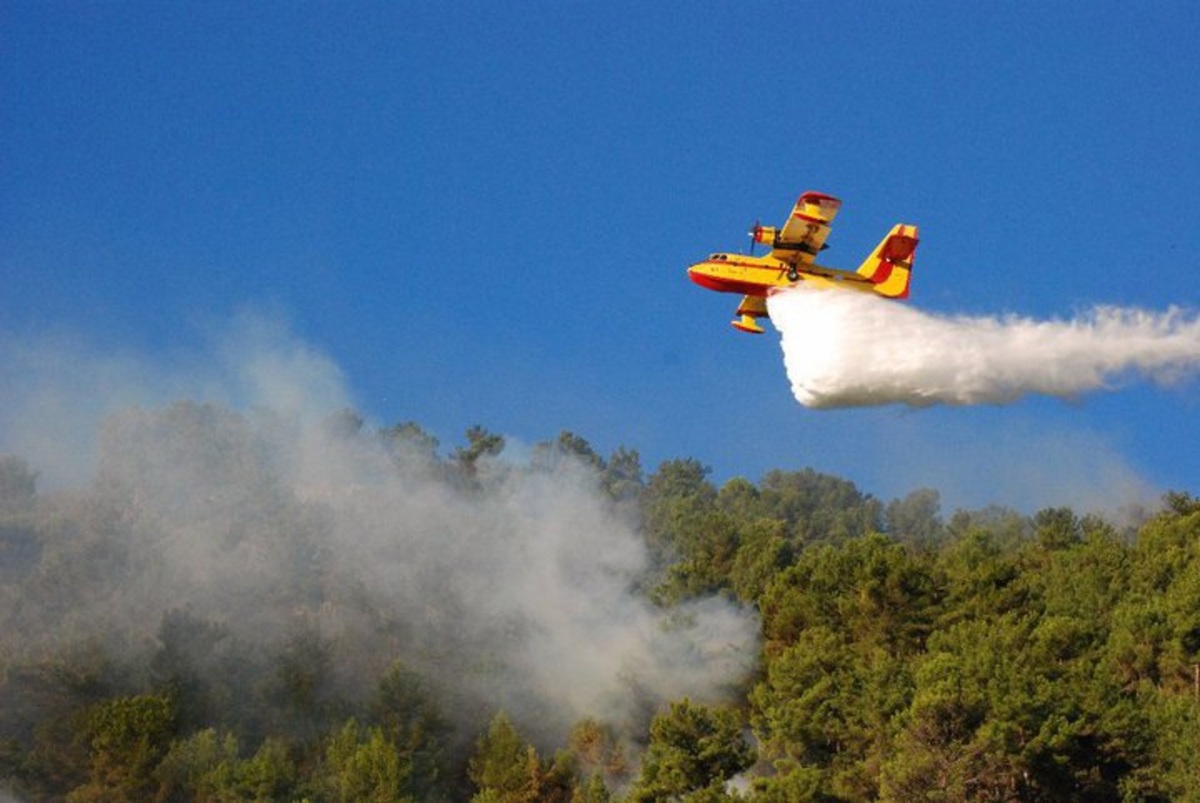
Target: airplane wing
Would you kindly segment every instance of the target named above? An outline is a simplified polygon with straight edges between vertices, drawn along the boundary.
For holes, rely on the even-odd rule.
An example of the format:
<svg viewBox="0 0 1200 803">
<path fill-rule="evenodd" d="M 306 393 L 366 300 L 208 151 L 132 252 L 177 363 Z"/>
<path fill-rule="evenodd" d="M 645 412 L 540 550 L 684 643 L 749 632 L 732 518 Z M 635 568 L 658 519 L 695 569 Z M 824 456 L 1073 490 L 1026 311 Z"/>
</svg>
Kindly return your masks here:
<svg viewBox="0 0 1200 803">
<path fill-rule="evenodd" d="M 784 225 L 778 232 L 773 243 L 772 257 L 793 263 L 810 264 L 823 248 L 830 229 L 830 224 L 840 209 L 841 201 L 829 195 L 810 191 L 801 195 Z"/>
</svg>

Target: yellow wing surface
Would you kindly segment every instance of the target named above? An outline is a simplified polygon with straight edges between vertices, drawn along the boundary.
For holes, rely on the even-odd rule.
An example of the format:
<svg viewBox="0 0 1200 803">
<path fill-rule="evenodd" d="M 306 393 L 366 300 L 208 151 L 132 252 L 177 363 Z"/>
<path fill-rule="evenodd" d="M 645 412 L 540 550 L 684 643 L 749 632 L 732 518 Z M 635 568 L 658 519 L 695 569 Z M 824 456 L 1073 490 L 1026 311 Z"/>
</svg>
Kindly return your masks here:
<svg viewBox="0 0 1200 803">
<path fill-rule="evenodd" d="M 810 191 L 801 195 L 784 225 L 780 228 L 756 226 L 754 233 L 754 240 L 772 246 L 771 257 L 787 263 L 804 265 L 811 264 L 823 248 L 830 229 L 830 225 L 840 208 L 842 201 L 829 195 Z"/>
</svg>

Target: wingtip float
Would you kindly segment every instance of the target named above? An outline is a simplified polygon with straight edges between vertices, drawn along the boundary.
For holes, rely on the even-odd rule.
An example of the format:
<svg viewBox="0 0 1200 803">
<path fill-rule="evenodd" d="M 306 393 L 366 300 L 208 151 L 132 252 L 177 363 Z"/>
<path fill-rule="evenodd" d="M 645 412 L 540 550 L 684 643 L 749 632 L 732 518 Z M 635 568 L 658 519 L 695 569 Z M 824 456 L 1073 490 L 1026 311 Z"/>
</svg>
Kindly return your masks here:
<svg viewBox="0 0 1200 803">
<path fill-rule="evenodd" d="M 756 225 L 750 230 L 751 254 L 715 253 L 688 268 L 688 276 L 698 285 L 719 292 L 738 293 L 744 296 L 737 309 L 733 326 L 741 331 L 760 334 L 764 331 L 756 319 L 768 317 L 766 297 L 779 288 L 801 285 L 871 292 L 887 298 L 903 299 L 908 297 L 911 273 L 919 239 L 917 226 L 902 224 L 895 225 L 856 271 L 849 271 L 816 265 L 815 258 L 824 249 L 830 226 L 841 206 L 840 200 L 824 193 L 809 191 L 800 196 L 785 224 L 779 228 Z M 767 244 L 771 250 L 762 257 L 752 254 L 755 243 Z"/>
</svg>

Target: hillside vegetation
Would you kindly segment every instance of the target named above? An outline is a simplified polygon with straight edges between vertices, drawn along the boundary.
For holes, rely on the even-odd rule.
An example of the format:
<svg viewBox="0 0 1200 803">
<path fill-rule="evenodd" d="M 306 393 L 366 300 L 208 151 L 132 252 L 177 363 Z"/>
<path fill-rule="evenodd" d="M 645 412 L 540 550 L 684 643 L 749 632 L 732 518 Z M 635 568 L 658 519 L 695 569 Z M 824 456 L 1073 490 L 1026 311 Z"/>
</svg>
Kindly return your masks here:
<svg viewBox="0 0 1200 803">
<path fill-rule="evenodd" d="M 806 469 L 714 484 L 696 459 L 669 460 L 648 473 L 632 448 L 604 457 L 571 432 L 537 445 L 519 463 L 503 459 L 504 438 L 477 427 L 449 454 L 416 423 L 372 431 L 348 411 L 312 427 L 190 402 L 125 412 L 108 421 L 91 487 L 41 493 L 36 468 L 17 455 L 0 460 L 0 788 L 26 800 L 111 801 L 474 801 L 1200 800 L 1200 502 L 1184 492 L 1167 494 L 1162 511 L 1126 529 L 1061 507 L 1026 516 L 1001 508 L 943 514 L 934 489 L 884 503 L 839 478 Z"/>
</svg>

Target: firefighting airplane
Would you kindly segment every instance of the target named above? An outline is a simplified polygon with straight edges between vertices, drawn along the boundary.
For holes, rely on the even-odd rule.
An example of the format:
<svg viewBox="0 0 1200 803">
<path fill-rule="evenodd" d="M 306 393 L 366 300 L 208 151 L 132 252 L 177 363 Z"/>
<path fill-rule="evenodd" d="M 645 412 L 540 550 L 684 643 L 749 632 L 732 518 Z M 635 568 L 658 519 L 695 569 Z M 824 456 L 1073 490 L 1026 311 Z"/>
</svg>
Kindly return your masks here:
<svg viewBox="0 0 1200 803">
<path fill-rule="evenodd" d="M 751 255 L 716 253 L 688 268 L 688 274 L 692 281 L 714 291 L 745 294 L 735 313 L 741 317 L 731 324 L 741 331 L 761 334 L 764 330 L 754 319 L 768 317 L 766 297 L 778 288 L 801 284 L 819 288 L 834 288 L 873 292 L 886 298 L 908 298 L 910 277 L 918 241 L 917 226 L 900 224 L 895 226 L 855 272 L 818 266 L 813 259 L 824 249 L 831 223 L 841 206 L 841 200 L 822 193 L 809 191 L 800 196 L 786 223 L 779 229 L 756 224 L 751 231 Z M 768 244 L 772 250 L 764 256 L 753 256 L 754 243 Z"/>
</svg>

